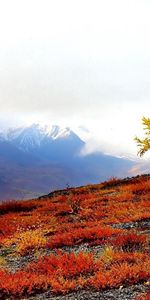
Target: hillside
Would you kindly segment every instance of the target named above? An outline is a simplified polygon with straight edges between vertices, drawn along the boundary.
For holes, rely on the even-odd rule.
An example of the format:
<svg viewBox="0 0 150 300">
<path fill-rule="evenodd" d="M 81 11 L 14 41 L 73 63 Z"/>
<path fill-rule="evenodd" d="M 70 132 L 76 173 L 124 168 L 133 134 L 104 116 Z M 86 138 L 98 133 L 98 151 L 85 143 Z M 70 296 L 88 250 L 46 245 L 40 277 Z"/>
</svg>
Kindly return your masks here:
<svg viewBox="0 0 150 300">
<path fill-rule="evenodd" d="M 121 179 L 113 178 L 109 181 L 94 185 L 89 185 L 76 188 L 70 188 L 53 192 L 36 199 L 21 201 L 13 201 L 0 204 L 0 299 L 27 299 L 34 300 L 49 299 L 53 300 L 68 299 L 73 300 L 77 299 L 124 300 L 146 300 L 150 299 L 150 292 L 148 292 L 150 284 L 150 175 L 142 175 L 137 177 Z"/>
</svg>

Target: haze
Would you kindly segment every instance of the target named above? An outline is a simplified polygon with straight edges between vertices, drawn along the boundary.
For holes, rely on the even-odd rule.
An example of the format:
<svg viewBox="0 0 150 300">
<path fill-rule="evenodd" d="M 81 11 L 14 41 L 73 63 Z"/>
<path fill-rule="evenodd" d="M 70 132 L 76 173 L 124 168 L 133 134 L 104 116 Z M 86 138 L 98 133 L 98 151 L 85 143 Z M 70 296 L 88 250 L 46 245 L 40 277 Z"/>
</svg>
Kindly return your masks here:
<svg viewBox="0 0 150 300">
<path fill-rule="evenodd" d="M 77 132 L 82 125 L 91 132 L 85 152 L 101 150 L 118 155 L 136 155 L 137 150 L 133 139 L 136 134 L 142 134 L 140 121 L 143 116 L 150 117 L 150 42 L 149 38 L 150 20 L 150 1 L 126 0 L 84 1 L 48 0 L 12 1 L 6 0 L 0 2 L 0 109 L 1 125 L 6 125 L 37 122 L 48 122 L 61 124 L 73 127 Z"/>
</svg>

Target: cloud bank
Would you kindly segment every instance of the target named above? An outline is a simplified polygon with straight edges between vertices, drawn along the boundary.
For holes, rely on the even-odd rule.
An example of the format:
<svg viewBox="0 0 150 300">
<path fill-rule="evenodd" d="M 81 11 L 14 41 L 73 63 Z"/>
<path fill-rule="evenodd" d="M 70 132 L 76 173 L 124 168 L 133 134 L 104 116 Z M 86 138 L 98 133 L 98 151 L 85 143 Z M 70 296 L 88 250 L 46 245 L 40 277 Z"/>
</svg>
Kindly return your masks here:
<svg viewBox="0 0 150 300">
<path fill-rule="evenodd" d="M 150 109 L 150 42 L 149 38 L 150 18 L 150 2 L 137 0 L 108 0 L 102 1 L 80 0 L 59 0 L 51 1 L 47 0 L 13 1 L 7 0 L 0 4 L 0 42 L 1 46 L 0 57 L 0 118 L 22 119 L 28 121 L 36 119 L 65 123 L 75 127 L 82 125 L 92 130 L 95 138 L 115 147 L 127 147 L 131 153 L 135 151 L 132 141 L 134 135 L 141 131 L 138 125 L 142 116 L 148 116 Z"/>
</svg>

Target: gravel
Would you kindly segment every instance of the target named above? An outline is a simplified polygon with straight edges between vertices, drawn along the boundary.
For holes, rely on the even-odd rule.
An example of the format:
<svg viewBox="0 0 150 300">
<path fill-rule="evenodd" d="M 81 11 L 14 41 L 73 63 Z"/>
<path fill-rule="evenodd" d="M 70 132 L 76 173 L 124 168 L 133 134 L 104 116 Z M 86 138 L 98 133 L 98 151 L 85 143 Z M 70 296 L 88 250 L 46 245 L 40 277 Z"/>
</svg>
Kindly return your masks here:
<svg viewBox="0 0 150 300">
<path fill-rule="evenodd" d="M 126 287 L 122 287 L 118 289 L 111 289 L 103 291 L 98 291 L 86 290 L 78 291 L 71 293 L 68 294 L 64 296 L 52 296 L 50 292 L 45 293 L 43 294 L 28 298 L 22 298 L 25 300 L 27 299 L 32 300 L 80 300 L 97 300 L 95 299 L 104 300 L 132 300 L 136 299 L 137 295 L 141 294 L 147 291 L 148 289 L 149 288 L 142 284 L 139 284 L 135 285 Z"/>
<path fill-rule="evenodd" d="M 136 228 L 139 231 L 144 231 L 146 233 L 150 233 L 150 219 L 144 219 L 146 220 L 142 220 L 134 222 L 129 222 L 116 224 L 112 224 L 113 229 L 114 228 L 123 229 L 132 229 Z"/>
</svg>

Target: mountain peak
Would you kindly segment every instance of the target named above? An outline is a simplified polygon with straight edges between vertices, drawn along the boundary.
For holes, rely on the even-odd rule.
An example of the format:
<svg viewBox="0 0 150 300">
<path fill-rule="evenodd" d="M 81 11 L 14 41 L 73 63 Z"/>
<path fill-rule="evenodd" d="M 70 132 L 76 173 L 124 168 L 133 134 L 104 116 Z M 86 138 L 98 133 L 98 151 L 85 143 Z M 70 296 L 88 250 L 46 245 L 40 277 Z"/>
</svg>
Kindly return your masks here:
<svg viewBox="0 0 150 300">
<path fill-rule="evenodd" d="M 68 137 L 71 133 L 71 131 L 69 127 L 63 128 L 61 128 L 57 125 L 53 125 L 51 131 L 50 130 L 50 135 L 53 140 L 57 139 L 64 138 Z"/>
<path fill-rule="evenodd" d="M 41 146 L 43 141 L 44 142 L 48 143 L 57 140 L 63 140 L 72 139 L 70 140 L 76 139 L 80 140 L 80 138 L 68 127 L 61 127 L 57 125 L 47 126 L 49 125 L 42 126 L 38 124 L 35 123 L 31 125 L 26 127 L 22 127 L 11 129 L 9 129 L 5 137 L 6 140 L 9 141 L 13 142 L 18 148 L 26 152 L 30 152 L 29 151 Z"/>
</svg>

